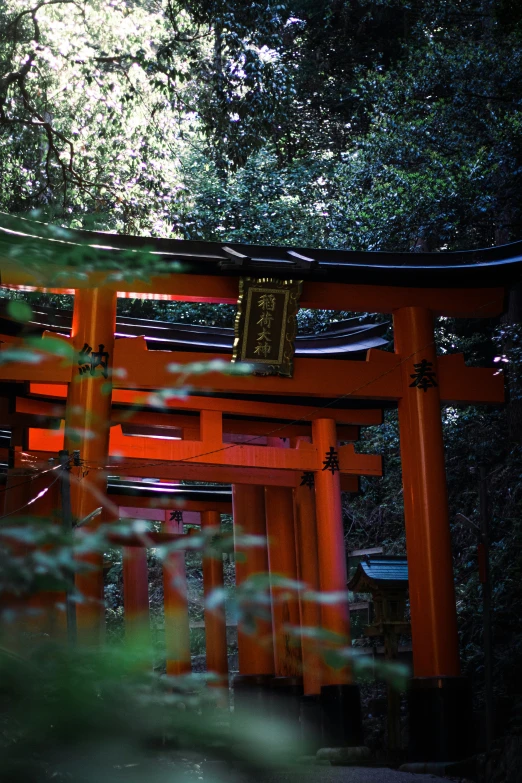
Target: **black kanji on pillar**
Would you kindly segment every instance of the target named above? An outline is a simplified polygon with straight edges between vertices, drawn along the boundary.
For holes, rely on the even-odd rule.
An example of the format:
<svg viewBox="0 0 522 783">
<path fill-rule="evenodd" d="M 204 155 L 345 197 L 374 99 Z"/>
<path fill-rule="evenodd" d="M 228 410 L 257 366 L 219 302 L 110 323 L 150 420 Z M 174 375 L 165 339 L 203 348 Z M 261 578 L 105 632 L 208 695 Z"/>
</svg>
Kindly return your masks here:
<svg viewBox="0 0 522 783">
<path fill-rule="evenodd" d="M 92 347 L 85 343 L 78 355 L 78 361 L 80 376 L 88 372 L 90 368 L 90 364 L 91 360 L 90 355 L 92 351 Z"/>
<path fill-rule="evenodd" d="M 323 471 L 330 470 L 333 474 L 340 471 L 340 468 L 338 456 L 338 452 L 337 452 L 332 445 L 329 450 L 326 454 L 326 458 L 323 462 Z"/>
<path fill-rule="evenodd" d="M 174 521 L 178 523 L 182 523 L 183 521 L 183 515 L 182 511 L 178 510 L 174 510 L 176 511 L 172 511 L 170 517 L 170 521 Z"/>
<path fill-rule="evenodd" d="M 310 471 L 306 471 L 302 474 L 301 479 L 300 486 L 308 486 L 311 490 L 314 486 L 314 473 Z"/>
<path fill-rule="evenodd" d="M 433 370 L 433 363 L 424 359 L 420 362 L 414 364 L 414 373 L 409 376 L 414 380 L 410 385 L 410 387 L 416 387 L 426 392 L 428 388 L 437 387 L 438 385 L 435 378 L 435 373 Z"/>
<path fill-rule="evenodd" d="M 106 378 L 108 378 L 108 367 L 109 353 L 104 350 L 104 345 L 99 343 L 99 350 L 96 352 L 92 352 L 91 357 L 91 375 L 95 375 L 95 370 L 98 365 L 101 369 L 102 375 Z"/>
<path fill-rule="evenodd" d="M 90 371 L 90 375 L 95 375 L 95 369 L 100 366 L 103 377 L 108 378 L 108 369 L 109 353 L 104 350 L 104 345 L 99 343 L 99 350 L 93 352 L 92 347 L 87 344 L 89 343 L 85 343 L 78 355 L 78 363 L 80 375 L 83 375 Z"/>
</svg>

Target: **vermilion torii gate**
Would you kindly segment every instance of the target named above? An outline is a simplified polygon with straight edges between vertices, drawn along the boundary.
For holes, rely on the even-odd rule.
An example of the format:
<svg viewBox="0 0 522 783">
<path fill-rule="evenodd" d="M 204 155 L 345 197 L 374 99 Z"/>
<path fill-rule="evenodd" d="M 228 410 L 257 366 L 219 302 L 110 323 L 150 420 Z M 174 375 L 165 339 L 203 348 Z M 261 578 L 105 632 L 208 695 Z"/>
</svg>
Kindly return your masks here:
<svg viewBox="0 0 522 783">
<path fill-rule="evenodd" d="M 108 499 L 119 508 L 115 518 L 161 521 L 164 531 L 183 537 L 183 523 L 199 524 L 203 533 L 207 535 L 220 531 L 220 514 L 232 512 L 230 488 L 200 485 L 190 487 L 159 482 L 113 481 L 108 482 Z M 171 552 L 165 561 L 163 582 L 166 654 L 166 671 L 169 676 L 191 672 L 188 605 L 184 550 Z M 148 571 L 146 546 L 154 542 L 148 540 L 150 533 L 146 533 L 128 546 L 129 535 L 122 535 L 123 559 L 124 615 L 126 632 L 143 644 L 149 629 Z M 225 607 L 219 606 L 212 609 L 205 607 L 206 651 L 207 670 L 218 677 L 217 685 L 228 685 L 228 670 Z M 223 564 L 221 559 L 207 555 L 203 559 L 204 595 L 208 596 L 214 589 L 223 588 Z"/>
<path fill-rule="evenodd" d="M 257 467 L 196 465 L 178 461 L 170 440 L 181 432 L 171 426 L 182 425 L 183 436 L 200 437 L 206 415 L 205 406 L 221 407 L 225 412 L 232 404 L 247 414 L 254 404 L 248 401 L 191 397 L 182 402 L 199 413 L 196 417 L 142 410 L 148 396 L 140 400 L 135 395 L 130 401 L 141 406 L 137 415 L 132 408 L 112 410 L 113 421 L 124 420 L 128 435 L 124 436 L 120 424 L 111 429 L 110 452 L 121 458 L 112 460 L 114 472 L 172 477 L 175 472 L 183 478 L 210 478 L 234 482 L 234 520 L 251 533 L 266 535 L 265 513 L 270 526 L 269 549 L 259 552 L 246 551 L 247 562 L 237 568 L 240 581 L 258 571 L 272 570 L 294 581 L 298 576 L 296 558 L 287 555 L 294 552 L 294 536 L 292 487 L 295 491 L 300 531 L 300 574 L 311 587 L 319 589 L 316 558 L 315 512 L 312 489 L 306 485 L 301 486 L 304 468 L 312 465 L 295 463 L 295 454 L 280 453 L 279 468 Z M 291 640 L 284 628 L 286 621 L 284 609 L 276 599 L 273 606 L 277 644 L 275 660 L 273 655 L 270 624 L 260 622 L 256 636 L 240 632 L 239 648 L 241 673 L 246 676 L 301 675 L 301 645 Z M 55 430 L 30 428 L 32 424 L 56 425 L 65 410 L 56 403 L 56 398 L 67 392 L 58 385 L 30 384 L 31 397 L 14 397 L 11 424 L 28 427 L 27 447 L 30 453 L 19 451 L 20 461 L 53 456 L 63 447 L 63 428 Z M 300 456 L 309 458 L 313 451 L 307 443 L 313 431 L 309 420 L 321 416 L 321 409 L 303 405 L 264 403 L 262 410 L 257 404 L 255 411 L 274 418 L 261 420 L 223 419 L 223 429 L 231 430 L 228 439 L 255 443 L 258 453 L 260 442 L 273 448 L 280 446 L 280 438 L 232 434 L 238 428 L 246 432 L 267 432 L 272 428 L 294 441 L 302 439 Z M 328 414 L 343 422 L 337 427 L 339 440 L 352 440 L 358 437 L 358 426 L 346 423 L 368 424 L 381 422 L 382 413 L 377 409 L 330 409 Z M 358 489 L 357 473 L 380 475 L 380 459 L 369 455 L 357 455 L 351 453 L 352 467 L 342 465 L 340 480 L 342 489 L 353 492 Z M 317 694 L 324 681 L 312 643 L 308 642 L 303 650 L 304 694 Z M 307 625 L 318 625 L 321 619 L 313 614 L 313 603 L 301 602 L 301 614 Z M 136 570 L 136 582 L 143 578 L 143 554 L 132 553 L 133 566 Z M 298 605 L 295 601 L 291 606 L 292 622 L 299 625 Z M 206 442 L 205 451 L 222 450 L 219 442 Z M 133 429 L 135 416 L 142 425 L 148 425 L 147 435 L 140 434 L 140 426 Z M 293 470 L 285 469 L 287 455 L 294 458 Z M 209 576 L 208 588 L 219 586 Z M 192 443 L 201 451 L 204 442 Z M 286 424 L 288 417 L 301 423 Z M 140 505 L 150 502 L 140 497 Z M 351 447 L 340 450 L 350 454 Z M 109 483 L 109 499 L 113 499 Z"/>
<path fill-rule="evenodd" d="M 230 481 L 234 484 L 234 520 L 248 532 L 264 536 L 269 525 L 269 550 L 258 554 L 265 564 L 262 568 L 251 562 L 238 569 L 241 581 L 255 572 L 268 570 L 266 564 L 270 561 L 270 570 L 295 581 L 298 576 L 294 539 L 292 488 L 295 488 L 303 524 L 316 523 L 312 489 L 302 484 L 303 476 L 325 471 L 321 456 L 308 441 L 315 425 L 287 425 L 279 422 L 275 428 L 293 436 L 293 449 L 280 448 L 280 438 L 249 437 L 256 443 L 260 440 L 269 441 L 269 446 L 223 445 L 222 434 L 216 428 L 209 440 L 162 440 L 170 430 L 163 427 L 151 428 L 148 436 L 123 436 L 120 424 L 111 429 L 109 451 L 113 458 L 112 470 L 122 474 L 172 478 L 174 473 L 183 478 L 209 478 Z M 372 455 L 355 454 L 352 444 L 341 446 L 337 451 L 339 463 L 338 480 L 344 490 L 354 492 L 358 490 L 358 475 L 381 475 L 380 458 Z M 243 674 L 274 674 L 274 664 L 268 645 L 260 643 L 259 636 L 266 637 L 266 625 L 261 627 L 257 637 L 240 636 L 240 668 Z M 27 445 L 31 458 L 51 456 L 62 448 L 64 440 L 63 429 L 54 430 L 29 428 Z M 300 660 L 292 662 L 284 652 L 288 645 L 288 636 L 282 631 L 285 623 L 284 609 L 274 602 L 276 636 L 280 641 L 275 660 L 275 674 L 282 676 L 301 674 Z M 312 542 L 301 534 L 303 550 L 300 559 L 301 571 L 309 576 L 305 579 L 315 589 L 319 587 L 316 562 L 316 535 Z M 336 413 L 344 420 L 362 422 L 380 421 L 381 411 L 349 409 Z M 210 456 L 219 453 L 226 464 L 195 465 L 183 460 L 187 448 L 190 456 L 194 451 Z M 277 414 L 302 418 L 313 416 L 312 411 L 305 406 L 276 406 Z M 322 681 L 317 672 L 305 666 L 305 693 L 315 692 Z M 358 437 L 358 426 L 341 425 L 339 429 L 344 439 Z M 16 399 L 16 409 L 35 409 L 37 398 Z M 331 578 L 338 591 L 346 578 L 332 569 Z M 216 412 L 201 410 L 199 426 L 204 431 L 206 415 Z M 197 408 L 204 403 L 199 397 L 184 402 Z M 172 418 L 170 413 L 160 419 L 163 425 Z M 292 621 L 298 626 L 297 603 Z M 32 391 L 44 391 L 40 385 L 32 385 Z M 248 560 L 255 561 L 255 553 L 248 552 Z M 27 452 L 19 452 L 22 459 L 27 459 Z M 55 416 L 61 412 L 55 408 L 51 411 Z M 242 423 L 254 427 L 256 421 Z M 198 423 L 191 421 L 193 431 Z M 35 422 L 24 418 L 25 424 Z M 94 599 L 99 598 L 95 593 L 90 596 Z"/>
<path fill-rule="evenodd" d="M 169 240 L 150 240 L 71 231 L 65 239 L 40 224 L 5 218 L 3 230 L 2 284 L 54 288 L 76 292 L 70 341 L 76 354 L 64 359 L 43 353 L 40 363 L 29 366 L 14 362 L 1 368 L 0 379 L 69 385 L 66 415 L 66 447 L 77 447 L 67 433 L 80 433 L 83 460 L 101 466 L 107 464 L 112 401 L 117 393 L 171 388 L 184 375 L 182 366 L 195 360 L 205 362 L 217 357 L 228 363 L 228 354 L 151 351 L 140 337 L 115 340 L 117 292 L 191 301 L 237 302 L 239 277 L 303 280 L 300 306 L 311 308 L 392 313 L 396 351 L 391 353 L 370 348 L 365 361 L 340 361 L 330 358 L 294 357 L 294 377 L 248 377 L 211 372 L 191 377 L 192 391 L 240 397 L 267 395 L 283 398 L 323 398 L 325 415 L 313 421 L 310 447 L 283 449 L 247 445 L 224 447 L 220 414 L 201 416 L 200 441 L 169 442 L 172 458 L 214 468 L 256 466 L 315 473 L 319 576 L 322 588 L 340 588 L 345 573 L 339 473 L 321 470 L 326 455 L 337 448 L 335 419 L 328 416 L 328 404 L 339 399 L 398 405 L 399 412 L 414 658 L 412 726 L 419 725 L 419 716 L 442 719 L 447 731 L 442 740 L 428 730 L 432 744 L 422 750 L 437 755 L 447 740 L 449 715 L 458 716 L 460 671 L 440 410 L 441 403 L 497 403 L 503 400 L 503 378 L 493 370 L 466 367 L 462 355 L 437 356 L 433 327 L 433 317 L 489 317 L 500 314 L 508 285 L 521 277 L 520 245 L 465 253 L 423 254 L 360 253 L 325 250 L 301 250 Z M 126 283 L 118 273 L 108 278 L 101 266 L 125 268 L 125 280 L 133 274 L 127 254 L 147 248 L 163 262 L 163 274 Z M 96 270 L 83 269 L 81 280 L 67 263 L 73 244 L 86 243 L 92 258 L 95 249 L 101 261 Z M 322 609 L 322 625 L 331 630 L 347 629 L 346 607 L 340 604 Z M 81 489 L 74 498 L 76 515 L 84 518 L 94 507 L 93 494 Z M 346 445 L 338 450 L 341 470 L 353 469 L 354 451 Z M 170 263 L 183 265 L 183 272 L 167 273 Z M 103 472 L 98 473 L 99 490 L 105 491 Z M 17 247 L 17 263 L 5 249 Z M 31 261 L 34 255 L 48 259 L 45 265 Z M 94 430 L 97 437 L 88 439 L 81 435 Z M 86 363 L 78 368 L 77 356 L 82 355 Z"/>
</svg>

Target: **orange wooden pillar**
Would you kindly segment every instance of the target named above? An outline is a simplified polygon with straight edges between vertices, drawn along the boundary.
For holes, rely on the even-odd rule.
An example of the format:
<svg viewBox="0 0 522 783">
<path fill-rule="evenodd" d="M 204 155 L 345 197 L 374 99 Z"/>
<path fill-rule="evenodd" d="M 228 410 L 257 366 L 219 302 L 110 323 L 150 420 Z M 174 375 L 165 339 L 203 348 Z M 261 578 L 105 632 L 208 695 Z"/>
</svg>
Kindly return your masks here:
<svg viewBox="0 0 522 783">
<path fill-rule="evenodd" d="M 106 493 L 106 476 L 103 468 L 107 461 L 108 455 L 116 310 L 116 292 L 101 288 L 75 290 L 71 338 L 77 357 L 73 363 L 73 376 L 69 388 L 66 408 L 65 447 L 71 454 L 74 449 L 79 450 L 84 469 L 81 481 L 73 482 L 71 487 L 73 517 L 77 520 L 82 520 L 99 507 L 104 505 Z M 76 606 L 78 640 L 94 644 L 101 640 L 104 626 L 104 591 L 101 553 L 93 553 L 82 559 L 91 568 L 76 576 L 76 585 L 86 601 Z M 94 527 L 102 521 L 99 516 L 91 523 Z"/>
<path fill-rule="evenodd" d="M 265 500 L 269 563 L 271 587 L 275 667 L 275 675 L 283 677 L 298 677 L 302 675 L 302 658 L 300 638 L 288 632 L 284 626 L 291 626 L 295 629 L 300 629 L 300 621 L 298 591 L 279 587 L 272 583 L 273 577 L 280 576 L 296 582 L 298 578 L 294 521 L 293 489 L 286 487 L 267 487 L 265 489 Z M 286 600 L 280 601 L 282 592 L 287 596 Z"/>
<path fill-rule="evenodd" d="M 340 474 L 333 461 L 333 469 L 327 468 L 315 472 L 314 476 L 316 503 L 317 531 L 317 544 L 320 588 L 322 592 L 347 592 L 347 571 L 341 501 Z M 350 628 L 348 602 L 345 598 L 332 603 L 326 603 L 321 606 L 321 615 L 322 627 L 338 636 L 340 644 L 350 645 Z M 312 423 L 313 441 L 323 462 L 327 460 L 332 448 L 335 454 L 337 448 L 337 441 L 335 421 L 328 419 L 318 419 Z M 341 669 L 326 667 L 324 673 L 325 684 L 342 684 L 351 682 L 351 668 L 347 666 Z"/>
<path fill-rule="evenodd" d="M 240 675 L 274 675 L 274 660 L 271 621 L 261 618 L 255 618 L 255 632 L 249 633 L 240 621 L 238 628 L 238 654 Z M 237 484 L 232 487 L 234 531 L 236 537 L 239 531 L 245 535 L 261 536 L 266 539 L 266 529 L 264 491 L 262 486 Z M 268 551 L 267 546 L 246 547 L 239 543 L 235 537 L 236 570 L 236 586 L 240 586 L 250 576 L 268 573 Z"/>
<path fill-rule="evenodd" d="M 136 652 L 145 659 L 148 657 L 148 648 L 150 644 L 150 628 L 148 582 L 148 574 L 147 551 L 145 547 L 123 547 L 123 584 L 125 633 L 127 641 L 139 648 Z"/>
<path fill-rule="evenodd" d="M 331 419 L 318 419 L 312 422 L 313 442 L 323 463 L 324 468 L 314 473 L 316 504 L 318 567 L 321 592 L 330 593 L 347 593 L 347 571 L 341 499 L 340 474 L 336 463 L 338 446 L 335 421 Z M 351 665 L 335 667 L 325 664 L 323 668 L 323 684 L 321 688 L 321 699 L 323 714 L 324 744 L 330 746 L 359 745 L 362 741 L 362 726 L 359 689 L 352 682 Z M 347 597 L 341 597 L 334 602 L 321 604 L 321 626 L 337 636 L 337 646 L 350 647 L 350 629 L 349 610 Z"/>
<path fill-rule="evenodd" d="M 307 585 L 306 589 L 316 592 L 320 590 L 319 577 L 317 540 L 317 525 L 315 505 L 315 494 L 313 484 L 303 484 L 294 490 L 294 511 L 299 571 L 299 579 Z M 303 676 L 304 695 L 309 696 L 319 694 L 322 683 L 322 660 L 315 640 L 304 635 L 302 640 Z M 321 612 L 318 601 L 303 600 L 301 595 L 300 604 L 300 611 L 301 627 L 306 628 L 319 628 L 321 624 Z"/>
<path fill-rule="evenodd" d="M 394 325 L 396 348 L 406 359 L 403 364 L 403 396 L 399 403 L 399 414 L 407 543 L 414 669 L 415 676 L 426 677 L 441 675 L 459 676 L 460 670 L 456 610 L 447 497 L 439 390 L 437 383 L 437 362 L 434 340 L 432 313 L 422 308 L 412 307 L 399 310 L 394 315 Z M 414 378 L 421 362 L 426 362 L 425 372 L 429 374 L 424 378 Z"/>
<path fill-rule="evenodd" d="M 471 726 L 469 692 L 466 680 L 460 677 L 459 649 L 445 470 L 437 363 L 432 313 L 424 308 L 408 307 L 394 312 L 395 348 L 402 356 L 403 395 L 399 403 L 399 418 L 409 579 L 414 671 L 410 701 L 410 728 L 413 756 L 426 760 L 460 758 L 465 755 L 466 740 L 463 736 L 463 725 Z"/>
<path fill-rule="evenodd" d="M 303 697 L 301 705 L 301 724 L 305 746 L 312 753 L 323 745 L 322 738 L 321 687 L 323 683 L 323 661 L 320 644 L 314 637 L 307 634 L 308 630 L 321 628 L 321 607 L 317 600 L 305 600 L 301 590 L 300 597 L 300 611 L 301 625 L 304 630 L 302 637 L 303 681 Z M 317 542 L 317 525 L 315 503 L 315 494 L 312 475 L 307 477 L 307 482 L 294 489 L 294 511 L 299 577 L 300 581 L 305 583 L 306 589 L 318 593 L 320 589 Z"/>
<path fill-rule="evenodd" d="M 125 639 L 130 644 L 132 653 L 145 663 L 150 663 L 150 626 L 147 551 L 145 547 L 122 546 L 122 555 L 124 619 Z M 120 507 L 114 504 L 105 514 L 106 521 L 118 522 L 120 518 Z"/>
<path fill-rule="evenodd" d="M 260 608 L 265 616 L 261 616 L 257 605 L 245 609 L 250 616 L 248 623 L 243 620 L 238 621 L 238 651 L 239 675 L 234 678 L 234 715 L 240 720 L 244 710 L 249 714 L 269 711 L 271 707 L 271 685 L 274 679 L 274 651 L 272 629 L 270 596 L 266 594 L 267 602 L 262 604 Z M 266 542 L 266 527 L 264 490 L 262 486 L 237 484 L 232 486 L 232 494 L 236 580 L 236 590 L 249 578 L 259 574 L 268 575 L 268 550 Z M 238 535 L 257 536 L 265 539 L 264 545 L 255 547 L 242 544 Z"/>
<path fill-rule="evenodd" d="M 220 676 L 219 684 L 226 687 L 228 683 L 228 665 L 226 619 L 225 608 L 223 604 L 210 609 L 205 603 L 204 614 L 206 646 L 206 655 L 207 671 Z M 215 589 L 223 589 L 223 561 L 222 554 L 203 556 L 203 580 L 205 601 Z M 201 516 L 202 532 L 209 536 L 220 531 L 220 513 L 216 511 L 202 511 Z"/>
<path fill-rule="evenodd" d="M 190 636 L 188 609 L 185 555 L 185 551 L 174 551 L 168 555 L 164 562 L 163 571 L 164 601 L 166 664 L 166 673 L 170 676 L 186 674 L 191 672 Z M 183 520 L 171 519 L 172 513 L 168 510 L 165 514 L 165 532 L 183 533 Z"/>
</svg>

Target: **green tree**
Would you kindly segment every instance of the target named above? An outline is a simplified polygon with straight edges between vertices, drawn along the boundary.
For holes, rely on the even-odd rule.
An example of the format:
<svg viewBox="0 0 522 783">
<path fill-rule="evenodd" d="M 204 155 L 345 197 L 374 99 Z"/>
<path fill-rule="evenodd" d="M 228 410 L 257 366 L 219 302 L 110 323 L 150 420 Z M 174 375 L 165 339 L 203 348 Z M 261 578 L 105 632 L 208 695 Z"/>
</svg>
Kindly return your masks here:
<svg viewBox="0 0 522 783">
<path fill-rule="evenodd" d="M 44 0 L 31 6 L 24 0 L 8 0 L 0 10 L 0 174 L 3 183 L 0 206 L 4 211 L 25 212 L 36 208 L 68 225 L 107 228 L 124 232 L 161 234 L 170 233 L 170 222 L 176 204 L 183 199 L 181 160 L 182 134 L 191 134 L 191 120 L 175 114 L 165 93 L 166 77 L 156 73 L 151 79 L 149 62 L 155 57 L 156 43 L 164 33 L 164 21 L 156 3 L 127 4 L 116 0 L 109 5 L 103 0 L 82 4 L 69 0 Z"/>
</svg>

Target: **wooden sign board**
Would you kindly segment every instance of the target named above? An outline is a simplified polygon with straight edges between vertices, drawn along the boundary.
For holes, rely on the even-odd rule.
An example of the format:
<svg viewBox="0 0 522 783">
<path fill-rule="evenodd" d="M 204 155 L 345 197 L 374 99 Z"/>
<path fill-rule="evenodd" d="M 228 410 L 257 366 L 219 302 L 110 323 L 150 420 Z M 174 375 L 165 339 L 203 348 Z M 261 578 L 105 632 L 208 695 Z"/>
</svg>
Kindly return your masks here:
<svg viewBox="0 0 522 783">
<path fill-rule="evenodd" d="M 296 332 L 296 318 L 302 286 L 301 282 L 288 281 L 266 278 L 260 279 L 240 278 L 238 309 L 236 317 L 233 362 L 246 362 L 253 365 L 255 374 L 293 376 L 294 343 Z"/>
</svg>

